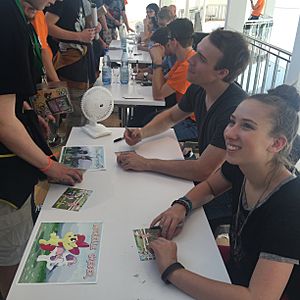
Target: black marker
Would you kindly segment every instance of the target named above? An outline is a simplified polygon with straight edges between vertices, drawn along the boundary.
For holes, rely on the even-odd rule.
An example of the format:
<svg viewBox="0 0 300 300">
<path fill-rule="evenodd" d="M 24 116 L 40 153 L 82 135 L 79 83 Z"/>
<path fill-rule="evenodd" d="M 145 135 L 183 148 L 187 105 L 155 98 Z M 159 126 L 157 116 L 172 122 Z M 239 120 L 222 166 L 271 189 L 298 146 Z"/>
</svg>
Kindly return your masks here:
<svg viewBox="0 0 300 300">
<path fill-rule="evenodd" d="M 123 137 L 118 137 L 120 138 L 116 138 L 113 142 L 115 143 L 123 140 L 125 138 Z"/>
</svg>

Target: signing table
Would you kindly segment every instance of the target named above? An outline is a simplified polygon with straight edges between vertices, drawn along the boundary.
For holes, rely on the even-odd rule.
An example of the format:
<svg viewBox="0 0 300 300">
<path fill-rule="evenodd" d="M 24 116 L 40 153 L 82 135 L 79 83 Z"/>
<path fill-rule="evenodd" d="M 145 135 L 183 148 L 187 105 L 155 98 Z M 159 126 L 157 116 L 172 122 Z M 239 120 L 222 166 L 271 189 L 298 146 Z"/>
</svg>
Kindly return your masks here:
<svg viewBox="0 0 300 300">
<path fill-rule="evenodd" d="M 136 63 L 151 64 L 152 62 L 151 56 L 150 56 L 149 52 L 140 50 L 138 50 L 136 45 L 131 43 L 130 44 L 130 40 L 127 41 L 128 46 L 128 50 L 131 48 L 132 49 L 132 53 L 128 51 L 128 55 L 128 59 L 129 63 Z M 110 45 L 109 50 L 109 55 L 112 62 L 118 62 L 120 63 L 122 55 L 121 43 L 120 40 L 113 40 Z"/>
<path fill-rule="evenodd" d="M 103 171 L 85 171 L 83 182 L 76 186 L 95 191 L 79 212 L 68 211 L 51 208 L 54 203 L 67 187 L 59 185 L 52 185 L 46 198 L 45 203 L 35 226 L 8 297 L 9 300 L 26 299 L 41 299 L 45 300 L 62 299 L 72 300 L 95 299 L 128 300 L 133 299 L 173 299 L 190 299 L 190 297 L 177 290 L 174 286 L 165 284 L 160 280 L 160 276 L 154 261 L 140 261 L 137 252 L 133 235 L 133 229 L 148 227 L 152 219 L 169 206 L 173 200 L 185 194 L 194 185 L 187 181 L 151 173 L 125 172 L 117 166 L 115 151 L 125 150 L 129 148 L 124 141 L 114 144 L 112 140 L 123 135 L 123 128 L 112 128 L 112 135 L 96 139 L 91 139 L 79 128 L 73 128 L 67 146 L 84 145 L 104 145 L 105 149 L 107 170 Z M 77 222 L 98 221 L 103 222 L 103 228 L 100 246 L 100 255 L 98 280 L 96 284 L 82 285 L 59 285 L 53 284 L 19 285 L 17 282 L 34 237 L 41 221 L 70 221 Z M 216 245 L 203 210 L 199 209 L 190 216 L 181 233 L 175 240 L 178 245 L 178 254 L 180 262 L 190 270 L 213 279 L 229 282 L 229 278 Z M 164 134 L 148 139 L 134 147 L 136 152 L 145 156 L 166 159 L 182 159 L 182 155 L 173 131 L 171 130 Z"/>
</svg>

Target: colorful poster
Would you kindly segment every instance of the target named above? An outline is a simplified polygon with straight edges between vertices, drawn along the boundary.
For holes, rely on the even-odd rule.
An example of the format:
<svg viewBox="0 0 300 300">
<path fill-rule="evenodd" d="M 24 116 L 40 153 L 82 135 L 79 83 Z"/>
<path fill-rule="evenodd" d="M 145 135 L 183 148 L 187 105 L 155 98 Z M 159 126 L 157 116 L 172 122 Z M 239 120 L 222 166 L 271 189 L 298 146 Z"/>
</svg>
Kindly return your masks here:
<svg viewBox="0 0 300 300">
<path fill-rule="evenodd" d="M 20 277 L 18 281 L 19 284 L 41 284 L 45 283 L 60 284 L 79 284 L 96 283 L 97 279 L 100 249 L 100 245 L 102 233 L 102 223 L 98 222 L 82 223 L 75 223 L 71 222 L 59 223 L 41 223 L 25 263 Z"/>
<path fill-rule="evenodd" d="M 104 146 L 74 146 L 68 147 L 64 146 L 62 150 L 60 158 L 60 162 L 70 167 L 78 169 L 89 170 L 105 170 Z"/>
</svg>

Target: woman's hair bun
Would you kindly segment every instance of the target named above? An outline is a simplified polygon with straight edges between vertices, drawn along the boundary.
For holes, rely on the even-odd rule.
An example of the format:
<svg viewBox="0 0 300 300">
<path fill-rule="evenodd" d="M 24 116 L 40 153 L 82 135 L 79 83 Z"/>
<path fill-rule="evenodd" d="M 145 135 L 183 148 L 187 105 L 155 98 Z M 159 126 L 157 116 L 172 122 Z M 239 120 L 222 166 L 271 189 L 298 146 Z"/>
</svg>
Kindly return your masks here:
<svg viewBox="0 0 300 300">
<path fill-rule="evenodd" d="M 268 91 L 268 94 L 274 96 L 279 97 L 282 99 L 290 106 L 298 112 L 300 111 L 300 96 L 295 87 L 289 85 L 283 84 L 279 86 L 278 86 L 275 88 Z"/>
</svg>

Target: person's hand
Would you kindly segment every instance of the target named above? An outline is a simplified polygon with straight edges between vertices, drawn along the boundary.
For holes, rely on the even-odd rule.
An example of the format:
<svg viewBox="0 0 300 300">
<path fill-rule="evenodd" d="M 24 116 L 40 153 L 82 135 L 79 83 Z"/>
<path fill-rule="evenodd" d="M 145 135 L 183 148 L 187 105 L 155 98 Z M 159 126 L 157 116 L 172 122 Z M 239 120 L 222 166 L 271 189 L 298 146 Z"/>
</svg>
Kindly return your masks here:
<svg viewBox="0 0 300 300">
<path fill-rule="evenodd" d="M 133 128 L 127 129 L 127 127 L 124 133 L 124 138 L 126 142 L 128 145 L 132 146 L 136 144 L 142 140 L 142 133 L 140 128 Z"/>
<path fill-rule="evenodd" d="M 159 271 L 161 274 L 168 267 L 172 264 L 176 262 L 177 262 L 177 248 L 176 243 L 165 239 L 161 237 L 159 237 L 159 238 L 149 243 L 150 248 L 154 251 L 154 252 Z"/>
<path fill-rule="evenodd" d="M 158 44 L 154 44 L 149 51 L 151 57 L 154 64 L 160 64 L 162 63 L 162 59 L 165 55 L 165 49 L 162 45 Z"/>
<path fill-rule="evenodd" d="M 183 227 L 186 216 L 186 210 L 184 206 L 179 204 L 175 204 L 169 208 L 154 219 L 151 224 L 150 227 L 156 226 L 158 224 L 161 228 L 161 236 L 170 240 L 175 236 L 178 235 L 182 228 Z"/>
<path fill-rule="evenodd" d="M 79 41 L 86 43 L 90 43 L 95 37 L 95 28 L 87 28 L 80 32 L 78 32 L 79 36 Z"/>
<path fill-rule="evenodd" d="M 148 169 L 148 159 L 145 158 L 133 152 L 125 152 L 117 155 L 117 161 L 120 166 L 125 170 L 127 171 L 131 170 L 136 171 L 147 171 Z"/>
<path fill-rule="evenodd" d="M 108 49 L 109 47 L 109 45 L 105 43 L 102 39 L 99 39 L 101 45 L 103 49 Z"/>
<path fill-rule="evenodd" d="M 70 168 L 64 165 L 57 162 L 53 161 L 49 169 L 43 173 L 47 175 L 50 182 L 63 184 L 72 186 L 76 184 L 81 182 L 83 177 L 82 175 L 82 171 L 77 169 Z"/>
</svg>

